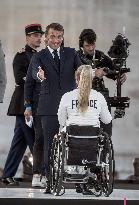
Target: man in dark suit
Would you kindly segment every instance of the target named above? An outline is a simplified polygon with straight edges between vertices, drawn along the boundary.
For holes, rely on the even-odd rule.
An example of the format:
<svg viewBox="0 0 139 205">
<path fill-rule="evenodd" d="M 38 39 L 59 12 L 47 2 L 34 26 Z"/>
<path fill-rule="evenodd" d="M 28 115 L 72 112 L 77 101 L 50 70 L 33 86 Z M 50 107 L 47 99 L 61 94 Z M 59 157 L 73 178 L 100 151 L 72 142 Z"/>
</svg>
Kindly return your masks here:
<svg viewBox="0 0 139 205">
<path fill-rule="evenodd" d="M 39 100 L 38 107 L 38 113 L 41 117 L 42 124 L 44 136 L 44 154 L 46 169 L 46 175 L 48 179 L 47 189 L 46 187 L 45 193 L 50 193 L 49 174 L 49 165 L 50 151 L 53 138 L 55 134 L 59 132 L 59 126 L 57 114 L 58 108 L 62 95 L 67 92 L 73 90 L 76 86 L 75 79 L 74 75 L 76 70 L 81 64 L 81 62 L 75 50 L 76 49 L 61 46 L 63 41 L 64 31 L 63 26 L 57 23 L 52 23 L 46 27 L 45 37 L 47 42 L 47 47 L 36 54 L 32 58 L 30 66 L 32 67 L 33 75 L 34 79 L 36 80 L 40 79 L 42 82 Z"/>
<path fill-rule="evenodd" d="M 33 54 L 36 53 L 36 48 L 40 47 L 41 39 L 43 32 L 40 24 L 32 24 L 25 27 L 26 41 L 27 43 L 24 50 L 16 54 L 13 61 L 13 68 L 15 80 L 16 83 L 15 90 L 12 96 L 8 111 L 8 115 L 12 116 L 16 116 L 16 120 L 14 132 L 14 136 L 12 141 L 9 153 L 6 162 L 3 172 L 3 183 L 8 184 L 17 184 L 13 177 L 15 176 L 16 172 L 28 145 L 31 152 L 32 153 L 33 152 L 34 134 L 34 130 L 26 125 L 24 117 L 24 85 L 29 64 Z"/>
</svg>

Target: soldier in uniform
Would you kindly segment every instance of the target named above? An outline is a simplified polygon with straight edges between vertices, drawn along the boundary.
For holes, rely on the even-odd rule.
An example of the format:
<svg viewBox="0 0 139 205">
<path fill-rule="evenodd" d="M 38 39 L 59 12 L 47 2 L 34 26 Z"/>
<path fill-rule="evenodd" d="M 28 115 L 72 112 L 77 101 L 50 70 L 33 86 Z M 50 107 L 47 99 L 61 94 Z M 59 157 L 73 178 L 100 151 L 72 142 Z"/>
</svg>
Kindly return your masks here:
<svg viewBox="0 0 139 205">
<path fill-rule="evenodd" d="M 25 109 L 24 116 L 25 114 L 25 119 L 30 120 L 30 117 L 33 116 L 33 122 L 35 134 L 35 138 L 33 150 L 33 170 L 32 187 L 46 187 L 46 181 L 44 163 L 44 151 L 43 147 L 44 141 L 43 132 L 42 128 L 41 119 L 39 115 L 37 115 L 37 110 L 39 99 L 41 84 L 40 80 L 37 81 L 33 79 L 32 72 L 32 68 L 33 67 L 29 66 L 28 70 L 24 87 L 24 103 Z M 45 40 L 45 44 L 47 45 L 46 38 Z"/>
<path fill-rule="evenodd" d="M 102 93 L 108 102 L 107 98 L 109 97 L 109 91 L 105 86 L 103 78 L 105 76 L 111 79 L 115 80 L 116 78 L 116 76 L 109 74 L 106 72 L 106 68 L 110 69 L 111 70 L 115 70 L 115 67 L 111 59 L 101 51 L 96 49 L 96 41 L 97 37 L 95 32 L 91 29 L 84 29 L 81 33 L 79 37 L 79 50 L 77 51 L 80 58 L 83 64 L 89 65 L 93 66 L 91 67 L 96 69 L 94 70 L 95 74 L 95 77 L 92 84 L 92 88 Z M 112 123 L 106 124 L 105 125 L 102 121 L 101 123 L 101 127 L 103 127 L 103 130 L 107 132 L 111 137 L 112 134 Z M 126 78 L 126 74 L 122 74 L 121 77 L 121 83 L 125 82 Z"/>
<path fill-rule="evenodd" d="M 29 64 L 33 54 L 37 52 L 36 50 L 39 46 L 40 47 L 42 35 L 43 33 L 42 28 L 40 24 L 32 24 L 25 27 L 26 41 L 26 43 L 25 50 L 22 51 L 17 53 L 14 58 L 13 63 L 13 70 L 16 84 L 14 92 L 12 96 L 7 115 L 12 116 L 16 116 L 16 120 L 14 132 L 14 135 L 5 165 L 3 172 L 2 182 L 6 184 L 9 185 L 17 184 L 17 182 L 13 177 L 15 176 L 16 172 L 28 145 L 31 152 L 32 154 L 33 152 L 34 134 L 34 130 L 26 125 L 24 115 L 24 85 Z"/>
</svg>

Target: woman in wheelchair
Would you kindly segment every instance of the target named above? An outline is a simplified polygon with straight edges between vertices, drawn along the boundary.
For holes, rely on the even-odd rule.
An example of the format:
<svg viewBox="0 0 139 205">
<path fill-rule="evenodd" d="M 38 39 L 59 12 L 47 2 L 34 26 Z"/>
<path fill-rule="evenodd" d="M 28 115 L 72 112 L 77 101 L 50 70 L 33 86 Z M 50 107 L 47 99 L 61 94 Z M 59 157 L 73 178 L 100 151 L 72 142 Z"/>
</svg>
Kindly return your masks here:
<svg viewBox="0 0 139 205">
<path fill-rule="evenodd" d="M 92 71 L 92 67 L 89 65 L 81 65 L 77 70 L 75 76 L 76 81 L 77 85 L 77 89 L 73 89 L 75 90 L 66 93 L 62 96 L 58 111 L 58 118 L 60 126 L 60 131 L 63 132 L 75 132 L 74 135 L 78 135 L 83 136 L 81 127 L 83 127 L 82 126 L 87 128 L 87 133 L 86 134 L 91 137 L 91 135 L 92 129 L 88 128 L 91 127 L 96 128 L 95 131 L 100 128 L 100 118 L 103 123 L 107 124 L 111 122 L 112 118 L 112 117 L 108 109 L 107 103 L 105 99 L 101 93 L 96 91 L 92 89 L 92 81 L 94 77 L 94 73 Z M 81 184 L 80 183 L 76 184 L 76 191 L 79 193 L 90 194 L 90 192 L 85 184 Z M 78 153 L 74 153 L 73 159 L 74 158 L 76 157 L 74 156 L 79 154 Z M 74 129 L 69 129 L 69 128 L 73 128 Z M 72 133 L 67 133 L 70 134 Z"/>
<path fill-rule="evenodd" d="M 103 123 L 107 124 L 111 122 L 112 118 L 112 117 L 108 109 L 107 103 L 105 99 L 101 93 L 96 91 L 91 88 L 92 86 L 92 81 L 94 77 L 94 73 L 92 71 L 92 67 L 89 65 L 81 65 L 77 70 L 75 76 L 77 85 L 77 89 L 74 89 L 73 91 L 66 93 L 63 95 L 59 106 L 58 113 L 58 117 L 59 123 L 61 128 L 65 126 L 64 130 L 66 130 L 65 128 L 70 125 L 81 125 L 85 126 L 86 125 L 90 125 L 96 127 L 100 127 L 100 118 Z"/>
</svg>

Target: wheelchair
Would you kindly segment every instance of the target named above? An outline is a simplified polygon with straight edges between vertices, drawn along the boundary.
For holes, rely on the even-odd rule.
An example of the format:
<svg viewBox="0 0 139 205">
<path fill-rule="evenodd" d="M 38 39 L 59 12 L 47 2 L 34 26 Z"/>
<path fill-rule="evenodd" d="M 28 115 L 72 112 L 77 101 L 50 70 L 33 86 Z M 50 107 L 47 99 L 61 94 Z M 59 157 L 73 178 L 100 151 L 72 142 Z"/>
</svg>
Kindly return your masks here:
<svg viewBox="0 0 139 205">
<path fill-rule="evenodd" d="M 70 184 L 70 183 L 78 185 L 84 185 L 89 192 L 89 194 L 94 195 L 98 197 L 102 195 L 107 197 L 113 192 L 114 174 L 115 166 L 113 145 L 111 139 L 101 128 L 97 128 L 92 126 L 83 126 L 71 125 L 66 128 L 66 132 L 62 132 L 55 136 L 53 140 L 51 151 L 50 162 L 50 183 L 51 191 L 55 196 L 59 196 L 65 194 L 65 188 L 66 184 Z"/>
</svg>

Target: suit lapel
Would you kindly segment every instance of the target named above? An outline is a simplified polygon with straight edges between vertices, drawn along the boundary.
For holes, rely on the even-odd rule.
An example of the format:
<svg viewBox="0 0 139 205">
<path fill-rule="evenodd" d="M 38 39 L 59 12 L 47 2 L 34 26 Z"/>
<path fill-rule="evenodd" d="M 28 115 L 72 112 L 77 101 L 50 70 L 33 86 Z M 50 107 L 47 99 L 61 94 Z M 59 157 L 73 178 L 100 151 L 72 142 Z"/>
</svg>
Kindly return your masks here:
<svg viewBox="0 0 139 205">
<path fill-rule="evenodd" d="M 46 51 L 47 59 L 49 63 L 51 66 L 52 67 L 53 67 L 56 72 L 59 73 L 58 69 L 52 56 L 52 55 L 47 47 L 46 46 Z M 65 59 L 64 49 L 62 47 L 60 50 L 60 75 L 61 75 L 64 69 L 64 65 Z"/>
<path fill-rule="evenodd" d="M 52 55 L 47 47 L 46 46 L 46 51 L 47 59 L 49 63 L 51 66 L 51 68 L 52 66 L 57 73 L 59 72 L 54 60 Z"/>
<path fill-rule="evenodd" d="M 64 69 L 64 65 L 65 59 L 64 49 L 62 47 L 60 50 L 60 75 L 61 75 Z"/>
</svg>

